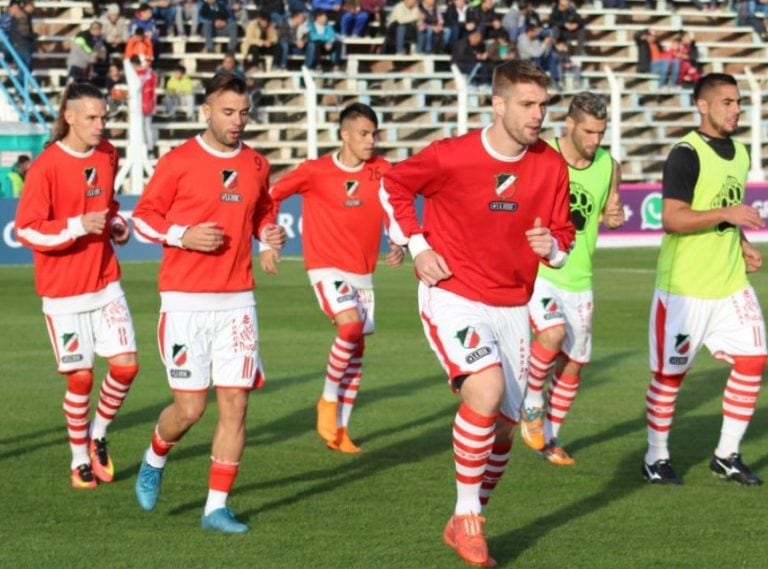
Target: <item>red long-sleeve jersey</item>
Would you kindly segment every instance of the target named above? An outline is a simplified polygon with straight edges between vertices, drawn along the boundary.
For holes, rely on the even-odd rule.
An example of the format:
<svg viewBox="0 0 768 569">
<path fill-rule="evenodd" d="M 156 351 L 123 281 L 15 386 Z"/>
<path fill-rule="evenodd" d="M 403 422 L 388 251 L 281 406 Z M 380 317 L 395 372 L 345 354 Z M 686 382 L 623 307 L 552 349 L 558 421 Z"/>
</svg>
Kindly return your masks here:
<svg viewBox="0 0 768 569">
<path fill-rule="evenodd" d="M 421 234 L 432 248 L 445 258 L 452 276 L 436 285 L 467 298 L 495 306 L 517 306 L 526 304 L 530 298 L 540 257 L 532 251 L 524 232 L 534 226 L 535 218 L 540 218 L 542 225 L 549 228 L 561 251 L 569 251 L 574 239 L 574 228 L 570 220 L 567 164 L 559 154 L 541 140 L 530 146 L 520 156 L 512 158 L 501 156 L 492 149 L 485 139 L 485 130 L 478 130 L 462 136 L 434 142 L 422 151 L 392 168 L 383 178 L 380 194 L 388 218 L 390 239 L 401 245 L 408 244 L 412 237 Z M 422 226 L 417 220 L 414 203 L 417 193 L 425 198 Z"/>
<path fill-rule="evenodd" d="M 146 238 L 164 245 L 159 277 L 159 291 L 164 292 L 201 293 L 225 293 L 249 291 L 254 287 L 252 268 L 252 237 L 258 237 L 266 225 L 272 205 L 268 192 L 269 165 L 267 159 L 243 144 L 238 150 L 227 153 L 218 152 L 207 146 L 201 137 L 197 135 L 161 158 L 133 213 L 135 229 Z M 225 232 L 224 244 L 214 252 L 206 253 L 181 248 L 181 238 L 186 228 L 206 222 L 214 222 Z"/>
<path fill-rule="evenodd" d="M 120 279 L 119 265 L 110 241 L 110 223 L 101 234 L 86 234 L 80 219 L 83 214 L 109 209 L 108 223 L 117 215 L 118 205 L 114 198 L 114 180 L 118 165 L 118 153 L 108 141 L 103 141 L 86 153 L 75 152 L 59 142 L 49 145 L 33 162 L 26 176 L 24 188 L 17 209 L 15 223 L 16 233 L 20 242 L 33 250 L 36 288 L 39 295 L 51 299 L 63 299 L 99 292 Z M 85 305 L 73 306 L 74 312 L 99 307 Z"/>
<path fill-rule="evenodd" d="M 345 167 L 334 154 L 315 160 L 307 160 L 274 184 L 269 193 L 274 201 L 273 218 L 277 215 L 281 201 L 294 194 L 301 194 L 303 201 L 302 224 L 302 241 L 305 266 L 308 270 L 323 268 L 333 268 L 356 274 L 371 274 L 375 271 L 385 217 L 377 194 L 382 175 L 392 167 L 384 158 L 374 157 L 355 168 Z"/>
</svg>

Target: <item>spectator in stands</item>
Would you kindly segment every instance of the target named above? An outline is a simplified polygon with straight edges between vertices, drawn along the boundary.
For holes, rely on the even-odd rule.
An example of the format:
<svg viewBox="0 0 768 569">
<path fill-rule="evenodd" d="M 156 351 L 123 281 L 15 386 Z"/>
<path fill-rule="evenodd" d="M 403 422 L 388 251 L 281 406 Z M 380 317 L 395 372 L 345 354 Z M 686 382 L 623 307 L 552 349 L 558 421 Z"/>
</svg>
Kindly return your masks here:
<svg viewBox="0 0 768 569">
<path fill-rule="evenodd" d="M 11 0 L 9 4 L 9 12 L 12 18 L 9 29 L 8 38 L 13 47 L 28 70 L 32 71 L 33 61 L 33 55 L 36 50 L 36 45 L 37 35 L 34 31 L 33 26 L 33 15 L 35 8 L 33 0 Z"/>
<path fill-rule="evenodd" d="M 103 86 L 108 64 L 107 51 L 102 35 L 102 27 L 100 22 L 95 21 L 90 24 L 89 29 L 79 32 L 72 41 L 66 63 L 67 67 L 69 80 L 76 82 L 90 82 L 92 74 L 98 77 L 93 83 L 98 86 Z"/>
<path fill-rule="evenodd" d="M 329 21 L 328 14 L 323 10 L 315 10 L 311 22 L 309 23 L 308 40 L 306 51 L 305 65 L 309 68 L 320 68 L 323 55 L 328 56 L 334 68 L 339 66 L 341 58 L 341 51 L 342 45 L 337 35 L 332 22 Z"/>
<path fill-rule="evenodd" d="M 448 43 L 451 47 L 459 40 L 467 36 L 476 26 L 471 20 L 470 15 L 470 9 L 466 0 L 455 0 L 449 1 L 443 16 L 444 23 L 450 34 Z"/>
<path fill-rule="evenodd" d="M 165 36 L 169 35 L 170 30 L 172 29 L 176 21 L 176 14 L 178 10 L 177 3 L 173 0 L 149 0 L 148 3 L 152 9 L 153 18 L 160 22 L 158 25 L 160 34 Z"/>
<path fill-rule="evenodd" d="M 469 83 L 475 85 L 488 85 L 491 83 L 493 68 L 493 63 L 490 61 L 482 35 L 479 30 L 473 30 L 464 38 L 457 41 L 452 50 L 452 61 L 464 75 L 466 75 Z"/>
<path fill-rule="evenodd" d="M 251 67 L 266 70 L 267 68 L 263 57 L 268 56 L 273 62 L 277 55 L 279 39 L 277 30 L 274 23 L 266 13 L 259 12 L 253 20 L 247 26 L 244 38 L 241 42 L 241 54 L 246 68 Z"/>
<path fill-rule="evenodd" d="M 643 72 L 650 72 L 657 75 L 660 88 L 666 88 L 676 85 L 680 72 L 680 60 L 675 57 L 672 51 L 663 48 L 658 39 L 656 31 L 652 29 L 646 29 L 639 32 L 635 35 L 635 40 L 638 46 L 638 71 Z"/>
<path fill-rule="evenodd" d="M 128 94 L 128 90 L 127 83 L 122 70 L 122 65 L 114 62 L 109 65 L 105 84 L 105 88 L 107 105 L 108 117 L 113 118 L 117 115 L 121 108 L 127 100 Z M 122 133 L 124 131 L 110 131 L 110 138 Z"/>
<path fill-rule="evenodd" d="M 360 0 L 361 9 L 368 14 L 368 30 L 372 35 L 377 33 L 379 34 L 383 33 L 385 28 L 384 21 L 384 9 L 387 4 L 387 0 Z"/>
<path fill-rule="evenodd" d="M 278 25 L 287 19 L 285 5 L 284 0 L 256 0 L 255 3 L 259 12 L 265 14 L 277 25 Z M 301 11 L 306 11 L 306 7 L 302 5 Z"/>
<path fill-rule="evenodd" d="M 527 0 L 521 0 L 518 2 L 512 2 L 509 9 L 502 19 L 502 25 L 507 32 L 510 40 L 516 46 L 517 39 L 524 29 L 525 23 L 525 14 L 520 7 L 522 5 L 527 5 Z"/>
<path fill-rule="evenodd" d="M 152 43 L 152 55 L 154 60 L 154 55 L 158 53 L 158 44 L 160 31 L 157 22 L 153 16 L 153 12 L 151 6 L 145 2 L 139 5 L 130 23 L 129 30 L 133 38 L 137 29 L 141 28 L 145 32 L 144 37 Z"/>
<path fill-rule="evenodd" d="M 114 3 L 118 4 L 121 14 L 124 9 L 124 0 L 91 0 L 92 8 L 94 16 L 98 17 L 99 15 L 103 13 L 103 4 L 109 4 Z"/>
<path fill-rule="evenodd" d="M 736 24 L 742 26 L 751 26 L 763 41 L 768 41 L 768 32 L 766 26 L 765 19 L 757 16 L 756 11 L 757 6 L 755 0 L 741 0 L 734 3 L 737 13 Z M 765 17 L 768 15 L 764 13 Z"/>
<path fill-rule="evenodd" d="M 140 58 L 142 62 L 147 62 L 151 63 L 154 59 L 154 47 L 148 32 L 138 26 L 127 42 L 124 54 L 124 58 L 130 61 L 135 56 Z"/>
<path fill-rule="evenodd" d="M 549 31 L 545 29 L 540 16 L 535 7 L 530 0 L 520 0 L 519 6 L 519 10 L 523 20 L 523 25 L 519 35 L 524 32 L 526 27 L 533 25 L 539 28 L 542 32 Z"/>
<path fill-rule="evenodd" d="M 681 66 L 679 76 L 679 83 L 685 85 L 695 84 L 702 75 L 702 70 L 698 58 L 698 48 L 691 32 L 680 32 L 678 57 L 681 61 Z"/>
<path fill-rule="evenodd" d="M 238 35 L 242 35 L 246 28 L 250 19 L 245 4 L 243 0 L 228 0 L 228 6 L 238 29 Z"/>
<path fill-rule="evenodd" d="M 343 37 L 362 37 L 364 31 L 366 27 L 370 14 L 362 9 L 361 0 L 343 0 L 342 11 L 340 22 L 340 32 Z"/>
<path fill-rule="evenodd" d="M 110 58 L 113 54 L 123 54 L 127 43 L 130 37 L 129 24 L 128 20 L 122 15 L 120 7 L 117 3 L 111 3 L 107 7 L 104 13 L 99 20 L 102 27 L 102 35 Z"/>
<path fill-rule="evenodd" d="M 310 22 L 312 21 L 317 10 L 321 10 L 325 11 L 328 21 L 335 24 L 340 24 L 340 20 L 342 11 L 343 0 L 311 0 L 311 15 Z"/>
<path fill-rule="evenodd" d="M 553 39 L 551 35 L 546 35 L 542 38 L 541 28 L 530 23 L 526 28 L 524 33 L 518 37 L 517 48 L 518 58 L 521 60 L 527 60 L 532 62 L 543 71 L 548 72 L 552 75 L 552 68 L 554 61 L 552 54 Z"/>
<path fill-rule="evenodd" d="M 419 24 L 417 24 L 417 52 L 427 54 L 438 53 L 442 52 L 448 43 L 450 36 L 450 30 L 444 26 L 442 14 L 440 9 L 437 5 L 435 0 L 421 0 L 419 7 L 421 14 L 421 18 Z"/>
<path fill-rule="evenodd" d="M 581 68 L 573 62 L 571 57 L 569 44 L 564 38 L 558 37 L 554 42 L 552 56 L 553 60 L 552 62 L 551 73 L 555 86 L 558 91 L 562 91 L 565 85 L 570 81 L 576 88 L 580 88 L 581 78 Z"/>
<path fill-rule="evenodd" d="M 199 17 L 205 42 L 206 51 L 210 53 L 214 53 L 214 43 L 213 38 L 216 36 L 223 36 L 228 38 L 227 52 L 236 52 L 238 33 L 238 26 L 225 0 L 204 0 L 200 7 Z"/>
<path fill-rule="evenodd" d="M 549 24 L 555 39 L 562 38 L 570 45 L 574 41 L 577 43 L 576 54 L 583 55 L 585 51 L 586 35 L 586 22 L 578 13 L 570 0 L 557 0 L 557 2 L 553 7 L 549 20 Z"/>
<path fill-rule="evenodd" d="M 484 40 L 487 39 L 487 31 L 492 25 L 493 20 L 497 15 L 494 6 L 494 0 L 482 0 L 479 5 L 471 10 L 470 17 L 471 21 L 474 22 L 483 37 Z"/>
<path fill-rule="evenodd" d="M 176 32 L 179 37 L 184 37 L 186 33 L 185 25 L 189 25 L 189 37 L 199 37 L 199 16 L 200 4 L 198 0 L 176 0 L 177 6 L 175 21 Z"/>
<path fill-rule="evenodd" d="M 486 42 L 493 41 L 501 37 L 509 40 L 509 34 L 504 28 L 502 24 L 503 19 L 501 15 L 497 14 L 492 21 L 490 28 L 486 28 L 485 37 Z"/>
<path fill-rule="evenodd" d="M 494 39 L 487 44 L 488 59 L 495 65 L 511 59 L 516 59 L 517 55 L 515 47 L 511 42 L 506 30 L 502 28 L 501 33 L 497 34 Z"/>
<path fill-rule="evenodd" d="M 189 122 L 193 121 L 195 115 L 194 84 L 192 80 L 186 73 L 186 68 L 182 65 L 176 65 L 172 71 L 166 83 L 165 90 L 165 107 L 167 115 L 172 119 L 179 108 L 183 109 L 186 118 Z"/>
<path fill-rule="evenodd" d="M 246 79 L 245 73 L 237 63 L 234 53 L 228 51 L 224 56 L 221 63 L 214 72 L 218 74 L 224 72 L 233 73 L 245 81 Z"/>
<path fill-rule="evenodd" d="M 156 146 L 156 135 L 152 124 L 157 105 L 157 86 L 158 80 L 157 75 L 152 68 L 150 62 L 143 62 L 140 57 L 134 56 L 129 60 L 141 83 L 141 106 L 143 117 L 143 128 L 146 146 L 149 154 L 154 155 Z"/>
<path fill-rule="evenodd" d="M 289 19 L 278 26 L 279 44 L 278 69 L 285 70 L 288 66 L 288 58 L 292 55 L 302 55 L 306 54 L 307 39 L 309 31 L 308 25 L 306 21 L 306 13 L 303 11 L 293 11 L 290 16 Z"/>
<path fill-rule="evenodd" d="M 19 198 L 22 192 L 26 174 L 31 164 L 31 160 L 30 155 L 22 154 L 18 156 L 16 161 L 6 175 L 6 179 L 2 186 L 2 197 L 13 198 Z"/>
<path fill-rule="evenodd" d="M 406 44 L 411 44 L 416 41 L 417 26 L 421 19 L 421 14 L 418 4 L 418 0 L 400 0 L 393 8 L 389 17 L 389 22 L 387 30 L 387 38 L 385 51 L 391 53 L 393 45 L 394 47 L 394 52 L 398 54 L 404 54 L 406 50 Z"/>
</svg>

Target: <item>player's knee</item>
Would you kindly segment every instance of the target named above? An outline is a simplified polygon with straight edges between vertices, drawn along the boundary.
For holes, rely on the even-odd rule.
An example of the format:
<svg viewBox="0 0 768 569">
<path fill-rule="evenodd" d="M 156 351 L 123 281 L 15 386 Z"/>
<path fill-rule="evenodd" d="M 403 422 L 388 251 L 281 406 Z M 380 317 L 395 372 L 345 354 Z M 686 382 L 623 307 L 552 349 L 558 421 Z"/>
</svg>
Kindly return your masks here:
<svg viewBox="0 0 768 569">
<path fill-rule="evenodd" d="M 206 403 L 200 404 L 187 404 L 179 406 L 177 410 L 177 419 L 184 429 L 188 428 L 196 424 L 204 415 L 206 408 Z"/>
<path fill-rule="evenodd" d="M 93 374 L 91 369 L 86 369 L 82 370 L 78 370 L 67 374 L 67 391 L 80 395 L 89 395 L 93 386 Z"/>
<path fill-rule="evenodd" d="M 747 376 L 760 376 L 762 375 L 768 361 L 768 356 L 762 355 L 757 356 L 735 356 L 733 367 L 734 371 Z"/>
<path fill-rule="evenodd" d="M 560 351 L 566 336 L 566 329 L 564 325 L 556 325 L 540 331 L 537 335 L 537 341 L 550 351 Z"/>
<path fill-rule="evenodd" d="M 338 327 L 338 337 L 342 340 L 351 343 L 358 343 L 363 337 L 363 321 L 355 321 L 342 324 Z"/>
<path fill-rule="evenodd" d="M 139 369 L 138 364 L 126 365 L 118 365 L 110 364 L 109 369 L 109 375 L 116 381 L 126 386 L 131 385 L 137 374 Z"/>
</svg>

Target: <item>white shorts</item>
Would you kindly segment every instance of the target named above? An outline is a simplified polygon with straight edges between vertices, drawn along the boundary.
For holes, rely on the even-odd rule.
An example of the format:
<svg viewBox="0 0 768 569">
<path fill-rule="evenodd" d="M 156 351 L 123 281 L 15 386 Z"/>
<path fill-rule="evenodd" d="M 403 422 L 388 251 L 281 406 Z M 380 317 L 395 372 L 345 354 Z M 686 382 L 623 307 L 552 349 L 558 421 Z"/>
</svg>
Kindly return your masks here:
<svg viewBox="0 0 768 569">
<path fill-rule="evenodd" d="M 585 364 L 590 361 L 592 344 L 593 291 L 572 292 L 561 289 L 546 279 L 536 278 L 532 297 L 528 305 L 531 317 L 532 327 L 536 333 L 557 325 L 564 325 L 566 333 L 565 340 L 561 351 L 570 359 L 580 364 Z"/>
<path fill-rule="evenodd" d="M 187 312 L 177 311 L 161 313 L 158 326 L 158 341 L 161 357 L 166 367 L 169 385 L 173 391 L 204 391 L 210 386 L 245 389 L 256 389 L 263 385 L 264 380 L 258 353 L 258 328 L 255 305 L 228 310 Z"/>
<path fill-rule="evenodd" d="M 123 354 L 133 353 L 137 351 L 135 333 L 130 312 L 124 296 L 120 296 L 102 307 L 91 311 L 69 314 L 45 314 L 50 339 L 53 347 L 59 372 L 66 373 L 77 370 L 93 368 L 95 355 L 108 358 Z"/>
<path fill-rule="evenodd" d="M 321 309 L 332 320 L 341 312 L 356 308 L 363 323 L 363 333 L 367 335 L 371 334 L 375 331 L 374 314 L 375 303 L 374 292 L 372 288 L 356 288 L 341 275 L 336 276 L 328 276 L 316 282 L 313 286 L 314 291 Z"/>
<path fill-rule="evenodd" d="M 654 294 L 650 317 L 649 334 L 650 367 L 653 372 L 674 375 L 685 373 L 691 366 L 696 355 L 704 345 L 715 358 L 731 361 L 733 356 L 753 356 L 766 354 L 765 328 L 763 315 L 753 289 L 748 287 L 726 298 L 714 300 L 686 297 L 656 290 Z"/>
<path fill-rule="evenodd" d="M 425 334 L 432 349 L 451 380 L 458 377 L 476 373 L 494 366 L 501 365 L 505 383 L 505 395 L 501 410 L 502 414 L 515 421 L 519 421 L 519 412 L 524 396 L 527 381 L 530 344 L 529 314 L 527 306 L 511 307 L 495 307 L 467 299 L 448 291 L 420 283 L 418 290 L 418 303 Z"/>
</svg>

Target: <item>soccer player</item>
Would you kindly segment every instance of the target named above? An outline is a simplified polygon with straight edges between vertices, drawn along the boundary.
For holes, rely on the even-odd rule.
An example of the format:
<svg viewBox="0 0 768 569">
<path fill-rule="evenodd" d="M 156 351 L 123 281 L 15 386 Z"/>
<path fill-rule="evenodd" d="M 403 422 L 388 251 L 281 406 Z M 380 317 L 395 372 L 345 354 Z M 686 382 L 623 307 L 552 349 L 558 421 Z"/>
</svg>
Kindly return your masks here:
<svg viewBox="0 0 768 569">
<path fill-rule="evenodd" d="M 245 533 L 249 526 L 238 521 L 225 503 L 236 478 L 245 442 L 245 423 L 249 392 L 263 383 L 258 350 L 258 331 L 253 286 L 251 240 L 255 236 L 279 249 L 285 240 L 285 230 L 266 223 L 272 205 L 268 192 L 269 164 L 265 158 L 241 142 L 249 111 L 246 82 L 231 73 L 220 73 L 207 83 L 203 108 L 207 129 L 163 156 L 132 214 L 137 232 L 164 245 L 159 277 L 161 303 L 157 340 L 175 401 L 161 412 L 150 445 L 143 458 L 135 488 L 140 506 L 149 512 L 156 504 L 169 451 L 205 413 L 209 384 L 215 386 L 218 415 L 212 446 L 208 496 L 201 521 L 202 529 L 229 533 Z"/>
<path fill-rule="evenodd" d="M 36 290 L 42 298 L 43 309 L 59 372 L 66 377 L 67 386 L 63 404 L 72 455 L 70 482 L 74 489 L 94 489 L 99 481 L 106 483 L 113 481 L 114 467 L 105 442 L 107 429 L 120 408 L 138 371 L 135 335 L 131 317 L 120 282 L 120 268 L 111 243 L 124 244 L 130 236 L 126 222 L 118 213 L 118 204 L 114 198 L 114 181 L 118 166 L 118 152 L 104 137 L 106 104 L 100 89 L 88 83 L 70 84 L 63 94 L 50 145 L 35 159 L 28 172 L 16 215 L 15 226 L 19 241 L 34 251 Z M 93 421 L 89 424 L 89 400 L 93 385 L 93 367 L 96 354 L 107 359 L 108 371 L 100 389 L 99 400 Z"/>
<path fill-rule="evenodd" d="M 729 74 L 711 73 L 701 78 L 694 87 L 693 98 L 700 116 L 700 128 L 687 134 L 671 151 L 664 166 L 662 194 L 662 221 L 665 231 L 658 260 L 656 284 L 649 322 L 650 365 L 653 376 L 646 394 L 646 408 L 648 447 L 642 467 L 642 475 L 647 481 L 657 484 L 683 484 L 671 465 L 668 444 L 679 389 L 699 350 L 704 346 L 718 359 L 726 362 L 732 367 L 725 386 L 722 408 L 723 418 L 719 441 L 710 462 L 710 468 L 715 475 L 745 485 L 759 485 L 763 480 L 741 461 L 740 444 L 753 415 L 766 361 L 765 324 L 757 298 L 745 274 L 761 267 L 762 256 L 747 240 L 740 228 L 760 228 L 763 222 L 757 210 L 743 203 L 749 158 L 746 147 L 730 137 L 737 129 L 742 105 L 736 80 Z"/>
<path fill-rule="evenodd" d="M 529 348 L 529 302 L 539 264 L 542 260 L 556 267 L 564 264 L 575 235 L 570 219 L 567 165 L 559 153 L 539 138 L 546 111 L 550 78 L 530 62 L 513 60 L 495 67 L 492 86 L 493 124 L 463 136 L 435 142 L 419 153 L 395 166 L 384 177 L 379 194 L 389 218 L 388 234 L 393 241 L 410 249 L 420 281 L 418 293 L 420 314 L 426 337 L 462 401 L 452 425 L 457 497 L 454 513 L 444 530 L 444 541 L 470 564 L 493 566 L 484 534 L 483 508 L 504 472 L 511 452 L 511 435 L 518 419 L 526 382 Z M 418 193 L 424 197 L 423 226 L 417 222 L 413 203 Z"/>
<path fill-rule="evenodd" d="M 532 342 L 527 391 L 521 415 L 520 429 L 523 440 L 553 464 L 570 465 L 575 461 L 557 442 L 559 430 L 575 398 L 580 381 L 581 368 L 589 362 L 591 351 L 591 327 L 593 307 L 592 278 L 592 259 L 596 245 L 600 220 L 607 228 L 616 229 L 624 223 L 623 205 L 619 194 L 620 166 L 600 145 L 607 127 L 607 105 L 601 96 L 586 91 L 574 96 L 565 119 L 565 132 L 562 137 L 550 140 L 549 144 L 559 151 L 568 164 L 571 214 L 577 237 L 567 263 L 562 269 L 554 270 L 542 264 L 539 270 L 529 308 L 536 337 Z M 547 396 L 545 421 L 543 388 L 553 367 L 555 371 Z"/>
<path fill-rule="evenodd" d="M 340 113 L 339 121 L 342 144 L 339 151 L 316 160 L 308 160 L 274 184 L 270 192 L 276 214 L 282 201 L 295 193 L 303 197 L 303 242 L 305 265 L 320 307 L 336 327 L 337 335 L 330 349 L 323 392 L 317 404 L 317 432 L 329 448 L 345 453 L 355 453 L 361 450 L 349 437 L 348 426 L 362 377 L 362 361 L 366 336 L 374 332 L 374 303 L 373 276 L 379 252 L 384 214 L 377 195 L 381 177 L 391 167 L 387 161 L 374 155 L 378 119 L 372 108 L 360 103 L 352 103 Z M 262 269 L 268 273 L 276 273 L 277 251 L 266 250 L 261 253 Z M 390 243 L 391 249 L 385 260 L 391 266 L 397 266 L 403 261 L 403 249 Z"/>
</svg>

